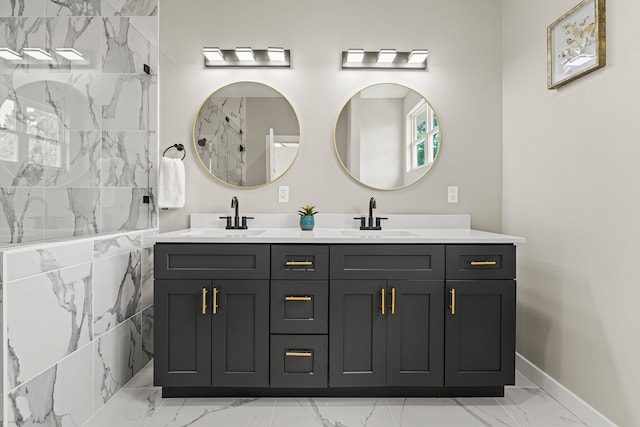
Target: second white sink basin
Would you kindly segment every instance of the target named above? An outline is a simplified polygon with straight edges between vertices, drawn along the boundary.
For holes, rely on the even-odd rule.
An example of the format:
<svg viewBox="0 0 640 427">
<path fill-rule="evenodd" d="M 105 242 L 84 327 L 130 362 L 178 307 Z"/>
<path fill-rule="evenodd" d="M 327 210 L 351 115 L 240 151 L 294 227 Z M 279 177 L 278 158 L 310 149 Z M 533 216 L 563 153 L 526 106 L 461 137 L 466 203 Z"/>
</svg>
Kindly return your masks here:
<svg viewBox="0 0 640 427">
<path fill-rule="evenodd" d="M 374 237 L 378 236 L 383 237 L 406 237 L 417 236 L 417 234 L 404 230 L 341 230 L 340 232 L 343 236 L 350 237 Z"/>
</svg>

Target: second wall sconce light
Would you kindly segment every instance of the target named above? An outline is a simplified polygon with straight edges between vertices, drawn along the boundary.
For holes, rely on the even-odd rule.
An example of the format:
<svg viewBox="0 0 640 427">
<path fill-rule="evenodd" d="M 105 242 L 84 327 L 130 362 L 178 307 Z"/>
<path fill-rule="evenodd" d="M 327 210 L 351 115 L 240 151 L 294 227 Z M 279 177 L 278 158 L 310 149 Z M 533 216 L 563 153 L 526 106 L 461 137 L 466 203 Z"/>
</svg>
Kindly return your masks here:
<svg viewBox="0 0 640 427">
<path fill-rule="evenodd" d="M 291 68 L 291 54 L 289 50 L 279 47 L 270 47 L 267 49 L 253 49 L 249 47 L 238 47 L 234 49 L 221 49 L 217 47 L 203 47 L 204 63 L 205 67 L 210 68 L 250 67 L 260 67 Z"/>
<path fill-rule="evenodd" d="M 369 70 L 382 69 L 426 70 L 427 66 L 428 49 L 417 49 L 410 52 L 400 52 L 393 49 L 382 49 L 379 51 L 366 51 L 362 49 L 350 49 L 342 52 L 342 69 L 369 69 Z"/>
</svg>

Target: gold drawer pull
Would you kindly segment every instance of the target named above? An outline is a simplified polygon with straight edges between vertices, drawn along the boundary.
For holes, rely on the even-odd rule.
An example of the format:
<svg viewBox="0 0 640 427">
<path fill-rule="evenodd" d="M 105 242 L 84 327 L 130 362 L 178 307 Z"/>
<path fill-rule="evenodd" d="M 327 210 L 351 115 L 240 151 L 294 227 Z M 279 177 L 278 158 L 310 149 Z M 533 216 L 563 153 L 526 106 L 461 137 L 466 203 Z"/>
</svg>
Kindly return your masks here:
<svg viewBox="0 0 640 427">
<path fill-rule="evenodd" d="M 287 301 L 311 301 L 312 299 L 312 297 L 308 296 L 298 296 L 300 297 L 294 296 L 286 296 L 285 299 Z"/>
<path fill-rule="evenodd" d="M 495 261 L 472 261 L 471 260 L 470 265 L 473 266 L 491 265 L 495 265 L 498 263 Z"/>
<path fill-rule="evenodd" d="M 288 261 L 284 264 L 286 264 L 286 266 L 308 266 L 313 265 L 313 262 L 311 261 Z"/>
<path fill-rule="evenodd" d="M 396 293 L 395 286 L 391 291 L 391 314 L 395 314 L 395 309 Z"/>
<path fill-rule="evenodd" d="M 454 288 L 450 290 L 451 298 L 451 314 L 454 315 L 455 315 L 455 288 Z"/>
<path fill-rule="evenodd" d="M 213 288 L 213 313 L 214 315 L 217 314 L 217 310 L 219 306 L 218 307 L 217 300 L 217 296 L 218 292 L 219 292 L 217 288 Z"/>
<path fill-rule="evenodd" d="M 385 291 L 384 287 L 381 291 L 381 315 L 384 315 L 385 313 Z"/>
<path fill-rule="evenodd" d="M 312 357 L 312 352 L 304 351 L 305 352 L 287 351 L 285 354 L 285 356 L 292 357 Z"/>
<path fill-rule="evenodd" d="M 202 314 L 205 315 L 206 313 L 207 306 L 206 301 L 207 290 L 208 289 L 204 288 L 202 290 Z"/>
</svg>

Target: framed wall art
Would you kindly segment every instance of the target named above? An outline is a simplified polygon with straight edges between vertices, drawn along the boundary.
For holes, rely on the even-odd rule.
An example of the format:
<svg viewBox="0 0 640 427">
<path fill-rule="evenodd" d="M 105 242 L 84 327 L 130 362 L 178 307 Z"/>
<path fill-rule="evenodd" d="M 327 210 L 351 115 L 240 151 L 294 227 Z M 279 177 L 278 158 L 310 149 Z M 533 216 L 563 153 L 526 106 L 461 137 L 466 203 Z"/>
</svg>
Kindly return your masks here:
<svg viewBox="0 0 640 427">
<path fill-rule="evenodd" d="M 547 83 L 548 89 L 555 89 L 562 86 L 604 66 L 606 62 L 605 17 L 605 0 L 584 0 L 566 13 L 547 28 Z"/>
</svg>

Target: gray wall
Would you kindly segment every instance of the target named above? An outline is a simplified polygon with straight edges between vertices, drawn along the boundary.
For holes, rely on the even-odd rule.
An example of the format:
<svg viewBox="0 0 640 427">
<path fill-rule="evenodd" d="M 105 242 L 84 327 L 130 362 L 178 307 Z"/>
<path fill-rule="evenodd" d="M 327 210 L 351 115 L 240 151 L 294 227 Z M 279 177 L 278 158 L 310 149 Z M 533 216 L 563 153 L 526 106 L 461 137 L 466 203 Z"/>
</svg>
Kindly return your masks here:
<svg viewBox="0 0 640 427">
<path fill-rule="evenodd" d="M 519 247 L 517 344 L 519 352 L 620 426 L 640 426 L 640 368 L 640 342 L 637 335 L 640 326 L 638 262 L 640 258 L 638 216 L 640 201 L 638 195 L 640 147 L 637 136 L 638 95 L 640 91 L 640 46 L 637 42 L 637 18 L 640 14 L 640 3 L 631 1 L 607 1 L 607 66 L 556 91 L 546 90 L 546 41 L 544 29 L 578 2 L 571 0 L 546 0 L 530 2 L 508 0 L 503 3 L 504 59 L 504 167 L 503 232 L 527 236 L 527 243 Z"/>
<path fill-rule="evenodd" d="M 231 196 L 238 195 L 242 211 L 292 213 L 300 206 L 309 203 L 326 213 L 359 213 L 365 211 L 370 197 L 375 195 L 381 213 L 470 213 L 474 228 L 497 231 L 501 230 L 502 101 L 501 2 L 497 0 L 459 0 L 446 2 L 438 0 L 405 0 L 391 4 L 361 0 L 345 1 L 331 0 L 318 3 L 283 1 L 253 2 L 242 11 L 242 19 L 238 19 L 238 5 L 232 2 L 190 1 L 189 6 L 170 0 L 161 0 L 160 64 L 162 71 L 160 119 L 161 147 L 180 141 L 188 146 L 186 162 L 188 188 L 185 208 L 160 212 L 161 231 L 188 227 L 188 213 L 228 212 Z M 193 120 L 203 100 L 213 91 L 229 83 L 243 80 L 258 81 L 272 86 L 290 100 L 301 122 L 301 151 L 294 165 L 275 185 L 249 190 L 230 188 L 216 181 L 200 168 L 194 154 L 191 138 Z M 341 108 L 352 95 L 368 85 L 391 81 L 403 84 L 425 95 L 438 111 L 443 131 L 442 151 L 430 174 L 419 183 L 402 190 L 389 192 L 373 190 L 356 183 L 341 167 L 333 146 L 334 125 Z M 427 47 L 430 51 L 429 72 L 373 71 L 340 71 L 340 52 L 354 46 L 373 50 L 389 47 L 405 50 Z M 288 47 L 292 52 L 293 69 L 203 69 L 202 46 L 265 48 L 272 45 Z M 447 185 L 460 186 L 460 204 L 446 204 Z M 290 186 L 290 203 L 277 203 L 278 185 Z"/>
<path fill-rule="evenodd" d="M 247 101 L 247 186 L 254 186 L 264 184 L 266 173 L 265 136 L 269 134 L 269 129 L 273 127 L 275 135 L 299 135 L 299 126 L 297 118 L 288 101 L 283 98 L 271 98 L 249 97 Z"/>
</svg>

